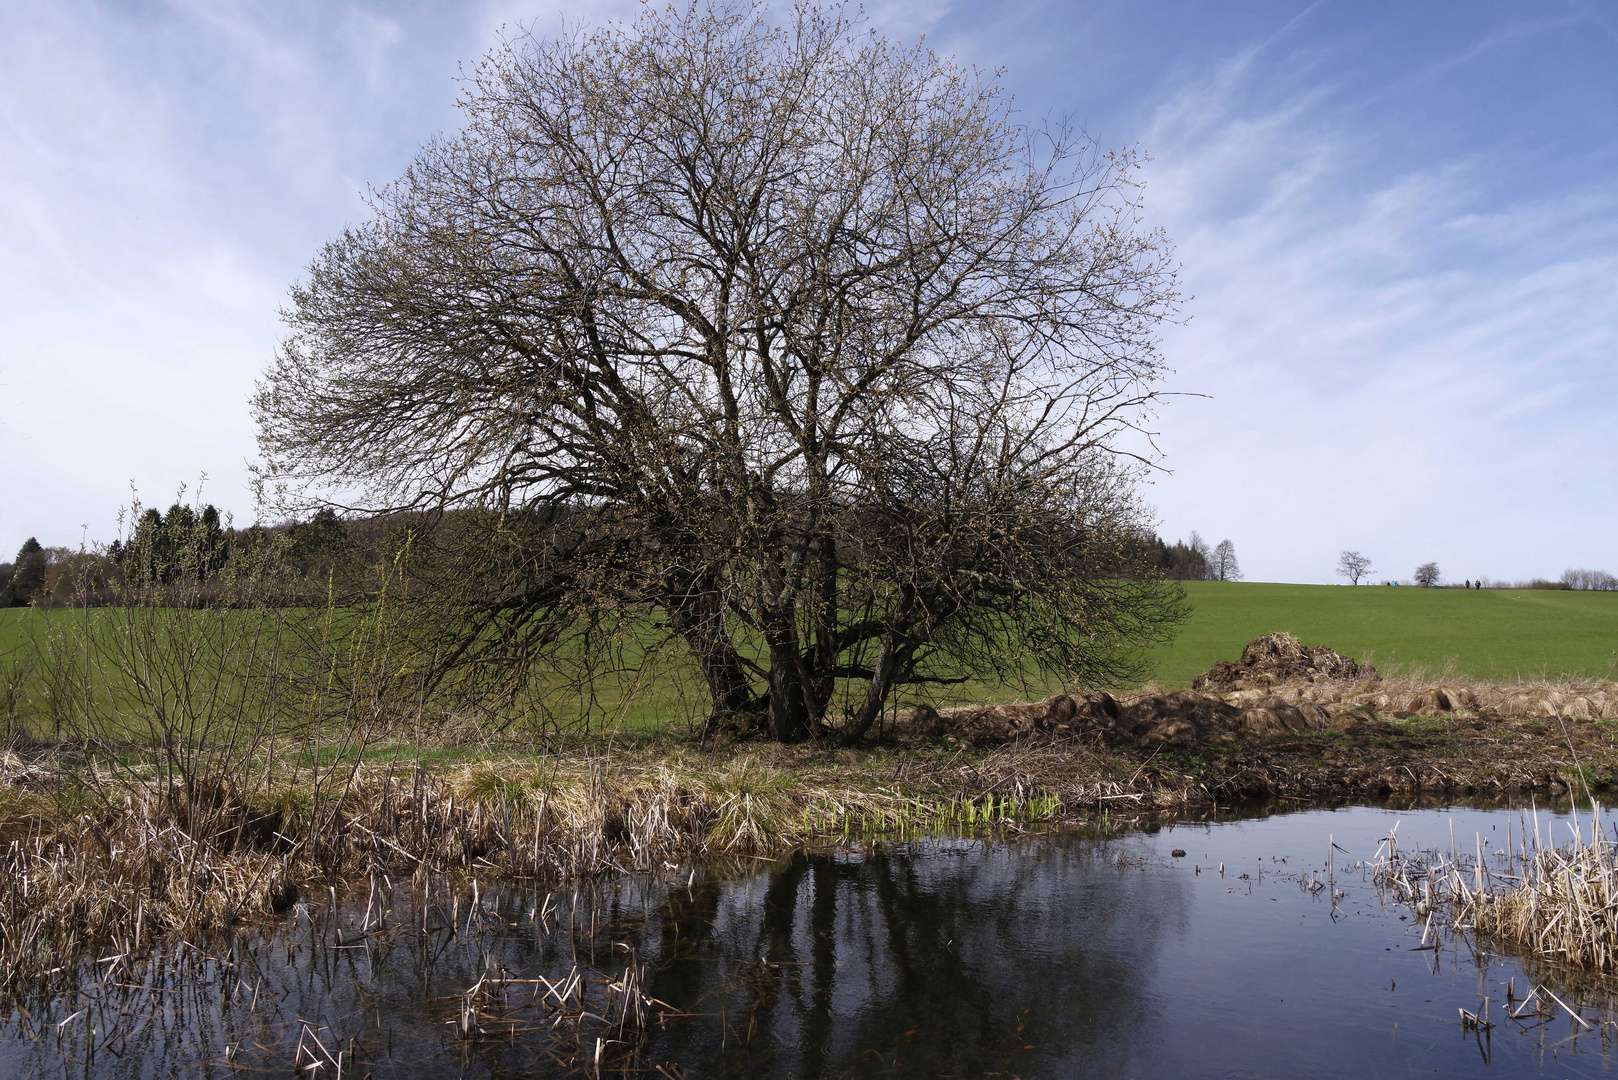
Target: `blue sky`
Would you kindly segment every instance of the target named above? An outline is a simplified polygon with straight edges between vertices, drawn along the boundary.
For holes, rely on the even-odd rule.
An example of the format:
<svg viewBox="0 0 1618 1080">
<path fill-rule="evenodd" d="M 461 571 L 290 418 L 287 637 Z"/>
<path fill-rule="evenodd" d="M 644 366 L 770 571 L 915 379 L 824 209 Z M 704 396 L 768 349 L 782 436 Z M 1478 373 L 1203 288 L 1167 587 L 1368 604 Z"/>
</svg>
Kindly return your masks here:
<svg viewBox="0 0 1618 1080">
<path fill-rule="evenodd" d="M 1007 4 L 878 1 L 867 6 L 875 25 L 1004 75 L 1029 120 L 1070 115 L 1104 143 L 1147 150 L 1147 215 L 1177 242 L 1191 318 L 1163 335 L 1175 393 L 1155 420 L 1166 471 L 1145 491 L 1166 535 L 1232 539 L 1250 580 L 1329 581 L 1340 549 L 1363 550 L 1382 576 L 1409 577 L 1417 563 L 1437 560 L 1449 578 L 1555 576 L 1570 565 L 1618 569 L 1618 1 L 1518 3 L 1154 2 Z M 277 309 L 320 242 L 364 216 L 363 188 L 393 180 L 425 137 L 456 126 L 457 67 L 486 51 L 501 25 L 533 22 L 542 30 L 634 13 L 635 4 L 88 3 L 0 4 L 0 558 L 32 534 L 49 544 L 112 539 L 133 485 L 145 502 L 167 506 L 182 482 L 246 523 L 255 513 L 244 479 L 255 448 L 245 399 L 280 336 Z"/>
</svg>

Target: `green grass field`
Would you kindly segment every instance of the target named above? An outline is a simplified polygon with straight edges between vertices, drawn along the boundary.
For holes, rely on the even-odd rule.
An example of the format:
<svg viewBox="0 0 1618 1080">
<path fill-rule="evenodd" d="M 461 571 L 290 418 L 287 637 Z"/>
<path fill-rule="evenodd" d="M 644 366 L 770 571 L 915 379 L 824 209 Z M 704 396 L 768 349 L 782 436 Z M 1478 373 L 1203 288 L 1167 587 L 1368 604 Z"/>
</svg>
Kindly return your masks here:
<svg viewBox="0 0 1618 1080">
<path fill-rule="evenodd" d="M 1238 660 L 1246 642 L 1271 631 L 1288 631 L 1309 645 L 1325 645 L 1347 655 L 1374 663 L 1386 674 L 1404 674 L 1418 668 L 1435 675 L 1449 669 L 1458 675 L 1496 682 L 1567 676 L 1618 678 L 1618 592 L 1425 589 L 1406 587 L 1187 582 L 1185 587 L 1194 612 L 1173 645 L 1155 652 L 1156 681 L 1169 688 L 1187 687 L 1193 677 L 1220 660 Z"/>
<path fill-rule="evenodd" d="M 1193 613 L 1174 643 L 1151 654 L 1157 684 L 1179 689 L 1219 660 L 1238 660 L 1245 643 L 1267 632 L 1288 631 L 1310 645 L 1323 645 L 1375 665 L 1385 674 L 1453 674 L 1490 682 L 1565 677 L 1618 678 L 1618 593 L 1318 586 L 1253 583 L 1185 582 Z M 701 691 L 679 656 L 673 655 L 640 677 L 624 672 L 597 685 L 599 697 L 590 705 L 558 687 L 547 692 L 542 681 L 537 694 L 557 720 L 592 714 L 596 721 L 648 730 L 699 719 Z M 48 612 L 0 609 L 0 666 L 25 638 L 85 614 L 64 609 Z M 1015 688 L 969 684 L 929 694 L 938 702 L 1018 699 L 1057 691 L 1056 685 Z"/>
<path fill-rule="evenodd" d="M 584 719 L 592 726 L 660 732 L 670 725 L 698 725 L 706 711 L 700 680 L 681 647 L 652 652 L 631 633 L 594 652 L 600 676 L 588 687 L 556 669 L 536 673 L 530 693 L 502 710 L 500 718 L 522 727 L 538 724 L 576 725 Z M 132 708 L 127 673 L 120 675 L 132 654 L 111 644 L 126 637 L 131 626 L 151 629 L 148 618 L 127 618 L 128 609 L 99 608 L 88 611 L 65 607 L 52 609 L 0 608 L 0 718 L 9 698 L 22 716 L 39 717 L 50 701 L 81 695 L 78 668 L 68 681 L 47 686 L 41 652 L 76 659 L 88 653 L 94 687 L 90 697 L 115 712 Z M 198 623 L 190 632 L 164 616 L 179 614 L 172 609 L 156 609 L 158 627 L 145 640 L 145 651 L 135 648 L 152 666 L 170 680 L 178 677 L 177 661 L 187 648 L 196 649 L 189 692 L 198 705 L 216 692 L 239 686 L 231 677 L 214 682 L 220 670 L 220 651 L 234 645 L 236 662 L 246 662 L 249 648 L 258 654 L 258 670 L 264 671 L 278 624 L 302 629 L 284 634 L 291 652 L 308 664 L 308 641 L 322 636 L 323 608 L 192 612 Z M 319 667 L 357 678 L 386 671 L 391 679 L 409 669 L 398 667 L 402 654 L 363 645 L 353 654 L 348 644 L 369 618 L 361 609 L 342 609 Z M 86 635 L 97 644 L 85 650 Z M 150 710 L 135 707 L 134 713 L 143 716 Z M 291 642 L 302 639 L 303 650 Z"/>
</svg>

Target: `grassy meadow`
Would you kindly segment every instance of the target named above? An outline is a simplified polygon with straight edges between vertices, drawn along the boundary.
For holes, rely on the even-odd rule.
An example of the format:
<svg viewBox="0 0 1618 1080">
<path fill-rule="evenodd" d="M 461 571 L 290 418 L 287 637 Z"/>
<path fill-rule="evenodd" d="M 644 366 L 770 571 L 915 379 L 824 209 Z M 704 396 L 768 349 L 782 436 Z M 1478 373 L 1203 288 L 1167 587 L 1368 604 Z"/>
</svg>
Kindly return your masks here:
<svg viewBox="0 0 1618 1080">
<path fill-rule="evenodd" d="M 1155 680 L 1169 689 L 1189 686 L 1192 678 L 1219 660 L 1237 660 L 1245 643 L 1273 630 L 1290 632 L 1308 645 L 1324 645 L 1360 660 L 1368 660 L 1386 674 L 1412 674 L 1416 669 L 1500 682 L 1564 677 L 1618 678 L 1618 592 L 1430 589 L 1408 587 L 1186 582 L 1186 590 L 1194 611 L 1173 645 L 1154 652 Z"/>
<path fill-rule="evenodd" d="M 217 711 L 226 704 L 249 707 L 241 680 L 225 673 L 249 664 L 263 677 L 295 653 L 302 659 L 303 693 L 309 692 L 310 661 L 325 672 L 319 692 L 327 698 L 380 693 L 397 697 L 416 674 L 415 656 L 395 636 L 387 612 L 376 618 L 376 609 L 224 609 L 181 611 L 170 608 L 0 608 L 0 720 L 15 714 L 32 718 L 23 728 L 34 734 L 73 737 L 87 733 L 77 718 L 87 693 L 104 717 L 126 716 L 135 722 L 126 729 L 103 721 L 94 734 L 142 741 L 151 734 L 139 717 L 152 713 L 151 692 L 174 699 L 161 708 L 185 730 L 203 713 Z M 681 649 L 650 650 L 631 632 L 614 638 L 593 654 L 599 675 L 586 686 L 575 671 L 537 671 L 528 690 L 493 714 L 481 714 L 469 729 L 535 731 L 560 728 L 647 733 L 698 727 L 706 711 L 700 679 Z"/>
<path fill-rule="evenodd" d="M 1375 665 L 1386 675 L 1451 675 L 1489 683 L 1562 678 L 1618 678 L 1618 593 L 1535 590 L 1467 590 L 1242 583 L 1186 582 L 1193 613 L 1172 644 L 1152 652 L 1153 682 L 1171 689 L 1183 688 L 1217 661 L 1239 659 L 1244 644 L 1265 633 L 1287 630 L 1309 645 L 1323 645 Z M 539 720 L 568 727 L 587 718 L 590 728 L 652 733 L 673 727 L 691 731 L 701 719 L 701 683 L 677 649 L 650 663 L 632 640 L 615 657 L 624 666 L 606 675 L 588 698 L 566 680 L 541 677 L 511 717 L 520 731 Z M 84 610 L 0 609 L 0 664 L 26 653 L 27 640 L 61 635 L 76 620 L 119 625 L 111 609 Z M 938 703 L 1026 700 L 1062 690 L 1035 677 L 1026 688 L 976 684 L 932 688 L 916 697 Z M 215 613 L 213 635 L 249 617 L 240 613 Z M 91 679 L 99 685 L 118 664 L 95 663 Z M 290 617 L 319 620 L 323 613 L 313 610 Z M 212 650 L 204 648 L 196 658 L 207 668 Z"/>
</svg>

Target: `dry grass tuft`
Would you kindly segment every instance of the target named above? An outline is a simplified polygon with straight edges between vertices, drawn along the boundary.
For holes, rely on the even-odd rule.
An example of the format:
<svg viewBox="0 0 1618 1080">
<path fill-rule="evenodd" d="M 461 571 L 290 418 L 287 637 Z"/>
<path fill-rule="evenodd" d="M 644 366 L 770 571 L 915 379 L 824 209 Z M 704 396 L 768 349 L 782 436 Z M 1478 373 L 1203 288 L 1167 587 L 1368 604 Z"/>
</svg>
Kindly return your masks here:
<svg viewBox="0 0 1618 1080">
<path fill-rule="evenodd" d="M 12 821 L 13 840 L 0 851 L 0 989 L 20 989 L 104 950 L 136 954 L 168 936 L 193 937 L 283 911 L 311 888 L 374 876 L 518 878 L 550 883 L 634 871 L 660 872 L 706 859 L 779 853 L 809 844 L 950 828 L 1011 827 L 1060 815 L 1062 802 L 1004 768 L 942 788 L 932 772 L 905 786 L 877 775 L 864 759 L 844 761 L 806 748 L 759 747 L 713 755 L 676 751 L 498 759 L 429 769 L 418 762 L 371 763 L 324 770 L 284 768 L 250 798 L 223 776 L 206 775 L 186 781 L 127 767 L 52 782 L 58 805 Z M 78 782 L 80 810 L 64 813 L 63 791 Z M 36 761 L 28 776 L 50 768 Z"/>
<path fill-rule="evenodd" d="M 1463 710 L 1505 717 L 1584 720 L 1618 719 L 1618 683 L 1596 680 L 1539 681 L 1505 684 L 1480 683 L 1451 677 L 1437 679 L 1418 673 L 1408 677 L 1345 683 L 1306 683 L 1282 685 L 1266 691 L 1241 691 L 1225 696 L 1227 702 L 1238 705 L 1268 693 L 1291 703 L 1306 702 L 1321 705 L 1333 713 L 1367 707 L 1393 715 L 1440 715 Z"/>
<path fill-rule="evenodd" d="M 1423 945 L 1434 929 L 1478 932 L 1535 958 L 1598 971 L 1618 970 L 1618 844 L 1602 832 L 1598 806 L 1585 827 L 1574 827 L 1567 845 L 1544 842 L 1536 813 L 1532 822 L 1525 818 L 1514 845 L 1492 850 L 1480 835 L 1471 852 L 1409 852 L 1400 850 L 1392 833 L 1372 866 L 1374 879 L 1425 921 Z"/>
</svg>

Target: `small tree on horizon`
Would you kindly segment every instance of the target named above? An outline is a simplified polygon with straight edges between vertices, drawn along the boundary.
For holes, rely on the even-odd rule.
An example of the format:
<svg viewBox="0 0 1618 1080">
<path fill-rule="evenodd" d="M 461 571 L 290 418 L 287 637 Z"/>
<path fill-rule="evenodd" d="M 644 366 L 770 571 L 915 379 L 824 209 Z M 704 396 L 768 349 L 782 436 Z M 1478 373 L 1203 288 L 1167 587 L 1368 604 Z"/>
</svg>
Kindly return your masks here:
<svg viewBox="0 0 1618 1080">
<path fill-rule="evenodd" d="M 49 561 L 49 554 L 32 535 L 22 545 L 16 557 L 13 570 L 5 586 L 4 596 L 0 601 L 5 606 L 25 606 L 31 602 L 36 592 L 44 585 Z"/>
<path fill-rule="evenodd" d="M 1336 570 L 1337 575 L 1349 579 L 1352 585 L 1358 585 L 1361 578 L 1371 572 L 1372 568 L 1371 560 L 1356 551 L 1344 551 L 1340 555 Z"/>
<path fill-rule="evenodd" d="M 1220 581 L 1239 581 L 1242 575 L 1236 556 L 1233 544 L 1228 538 L 1218 544 L 1213 553 L 1210 570 L 1210 578 Z"/>
<path fill-rule="evenodd" d="M 1416 585 L 1429 588 L 1437 586 L 1440 579 L 1440 572 L 1437 562 L 1430 562 L 1417 567 L 1415 574 Z"/>
</svg>

